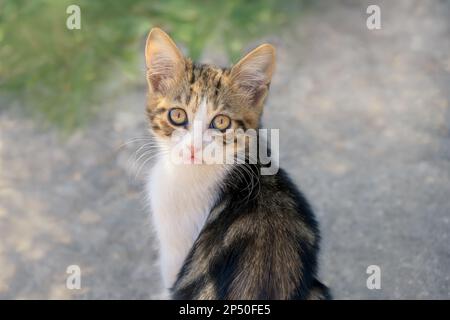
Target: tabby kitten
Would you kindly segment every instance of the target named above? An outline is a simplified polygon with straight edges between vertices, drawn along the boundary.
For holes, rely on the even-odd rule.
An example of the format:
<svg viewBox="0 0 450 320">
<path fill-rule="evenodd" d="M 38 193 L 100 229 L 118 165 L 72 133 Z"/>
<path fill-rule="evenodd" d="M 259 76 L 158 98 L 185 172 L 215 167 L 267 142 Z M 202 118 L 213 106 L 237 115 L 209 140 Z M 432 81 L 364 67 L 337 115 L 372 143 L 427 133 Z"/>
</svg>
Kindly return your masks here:
<svg viewBox="0 0 450 320">
<path fill-rule="evenodd" d="M 273 175 L 261 175 L 262 162 L 225 164 L 197 161 L 202 152 L 193 141 L 193 126 L 201 127 L 201 132 L 232 137 L 220 145 L 232 144 L 231 152 L 237 155 L 237 149 L 242 148 L 232 136 L 235 129 L 258 129 L 264 103 L 274 69 L 275 49 L 266 43 L 253 50 L 232 68 L 220 68 L 210 65 L 199 65 L 184 57 L 169 36 L 157 27 L 149 33 L 145 50 L 149 91 L 147 111 L 152 132 L 158 147 L 158 157 L 150 172 L 147 188 L 153 219 L 160 245 L 161 270 L 164 284 L 174 299 L 328 299 L 328 289 L 316 279 L 317 259 L 319 244 L 318 226 L 308 203 L 283 170 Z M 178 142 L 188 151 L 188 162 L 176 165 L 171 157 L 175 143 L 172 138 L 174 134 L 181 131 L 181 138 Z"/>
</svg>

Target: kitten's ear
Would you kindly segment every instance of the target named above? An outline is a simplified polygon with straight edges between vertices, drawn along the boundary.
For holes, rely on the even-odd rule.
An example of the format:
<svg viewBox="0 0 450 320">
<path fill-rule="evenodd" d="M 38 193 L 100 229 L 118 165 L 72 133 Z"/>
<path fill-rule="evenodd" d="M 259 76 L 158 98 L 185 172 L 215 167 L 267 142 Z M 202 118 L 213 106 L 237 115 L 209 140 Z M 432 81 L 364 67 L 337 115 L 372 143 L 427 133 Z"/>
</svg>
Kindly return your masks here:
<svg viewBox="0 0 450 320">
<path fill-rule="evenodd" d="M 267 92 L 275 66 L 275 48 L 269 44 L 263 44 L 249 53 L 234 66 L 231 71 L 231 80 L 234 87 L 242 94 L 249 99 L 252 104 L 257 104 L 261 103 Z"/>
<path fill-rule="evenodd" d="M 173 41 L 165 32 L 158 28 L 153 28 L 150 32 L 147 39 L 145 51 L 145 55 L 147 68 L 147 77 L 150 89 L 152 92 L 156 92 L 164 94 L 173 89 L 182 76 L 184 71 L 185 63 L 184 57 Z"/>
</svg>

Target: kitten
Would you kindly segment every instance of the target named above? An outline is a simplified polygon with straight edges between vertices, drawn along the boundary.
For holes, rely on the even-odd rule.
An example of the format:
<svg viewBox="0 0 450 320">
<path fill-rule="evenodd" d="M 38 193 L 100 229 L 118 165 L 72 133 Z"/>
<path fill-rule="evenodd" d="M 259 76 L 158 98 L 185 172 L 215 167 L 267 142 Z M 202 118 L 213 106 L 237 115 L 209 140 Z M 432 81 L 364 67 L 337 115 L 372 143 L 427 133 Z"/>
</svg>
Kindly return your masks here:
<svg viewBox="0 0 450 320">
<path fill-rule="evenodd" d="M 224 153 L 236 156 L 241 147 L 232 132 L 258 128 L 275 63 L 275 49 L 266 43 L 253 50 L 232 68 L 220 68 L 210 65 L 199 65 L 184 57 L 169 36 L 157 27 L 149 33 L 145 49 L 149 92 L 147 109 L 151 130 L 159 149 L 158 156 L 148 178 L 147 190 L 160 247 L 161 270 L 164 284 L 174 299 L 329 299 L 330 295 L 327 288 L 315 278 L 319 245 L 318 227 L 309 204 L 282 169 L 273 175 L 261 175 L 263 166 L 259 161 L 229 164 L 198 161 L 203 153 L 193 141 L 195 126 L 208 136 L 225 136 L 228 142 L 209 142 L 220 148 L 231 145 Z M 180 144 L 187 153 L 187 162 L 179 164 L 173 162 L 173 149 Z M 181 132 L 176 144 L 172 136 Z M 245 152 L 245 159 L 250 160 L 249 154 Z"/>
</svg>

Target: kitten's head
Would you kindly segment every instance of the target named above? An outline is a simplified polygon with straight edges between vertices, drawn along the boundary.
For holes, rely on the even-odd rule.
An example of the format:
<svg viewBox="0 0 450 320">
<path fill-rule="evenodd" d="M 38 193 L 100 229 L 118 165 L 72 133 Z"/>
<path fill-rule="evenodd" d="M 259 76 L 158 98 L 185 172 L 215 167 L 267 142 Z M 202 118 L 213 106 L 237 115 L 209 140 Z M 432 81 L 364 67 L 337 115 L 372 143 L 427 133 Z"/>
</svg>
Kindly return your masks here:
<svg viewBox="0 0 450 320">
<path fill-rule="evenodd" d="M 222 147 L 226 144 L 234 144 L 234 153 L 238 147 L 236 139 L 232 139 L 237 129 L 258 129 L 262 112 L 264 101 L 267 95 L 275 64 L 275 50 L 270 44 L 263 44 L 252 51 L 231 68 L 221 68 L 211 65 L 201 65 L 195 64 L 188 58 L 184 57 L 170 37 L 160 29 L 154 28 L 150 32 L 147 40 L 145 52 L 149 92 L 147 109 L 151 130 L 160 145 L 170 149 L 174 146 L 173 138 L 174 134 L 182 137 L 182 144 L 189 152 L 191 160 L 195 159 L 199 146 L 194 143 L 194 129 L 199 130 L 204 134 L 203 141 L 208 137 L 216 137 L 220 135 L 227 138 L 226 143 L 222 141 Z"/>
</svg>

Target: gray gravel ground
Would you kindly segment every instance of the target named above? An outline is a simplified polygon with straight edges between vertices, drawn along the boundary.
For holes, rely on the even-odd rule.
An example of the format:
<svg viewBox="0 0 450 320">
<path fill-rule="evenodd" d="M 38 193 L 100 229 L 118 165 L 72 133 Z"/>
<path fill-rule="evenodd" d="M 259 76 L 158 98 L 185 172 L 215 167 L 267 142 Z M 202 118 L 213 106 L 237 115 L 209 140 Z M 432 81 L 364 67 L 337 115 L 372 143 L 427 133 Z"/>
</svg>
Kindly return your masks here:
<svg viewBox="0 0 450 320">
<path fill-rule="evenodd" d="M 322 226 L 321 277 L 339 299 L 415 299 L 450 299 L 450 133 L 449 129 L 450 71 L 450 2 L 446 1 L 375 1 L 382 9 L 382 30 L 370 31 L 365 26 L 367 1 L 322 1 L 281 36 L 268 37 L 278 47 L 278 67 L 263 121 L 268 127 L 281 128 L 281 164 L 293 177 L 313 204 Z M 112 111 L 101 115 L 91 126 L 63 140 L 56 130 L 45 130 L 10 106 L 0 109 L 0 298 L 103 298 L 159 298 L 161 289 L 154 236 L 141 190 L 144 168 L 135 179 L 139 167 L 134 165 L 133 154 L 143 141 L 122 145 L 133 138 L 147 135 L 144 114 L 145 86 L 134 87 L 107 104 Z M 78 264 L 82 271 L 82 290 L 68 290 L 65 286 L 67 265 Z M 367 290 L 366 267 L 377 264 L 381 269 L 381 290 Z M 218 63 L 224 59 L 212 52 L 205 57 Z"/>
</svg>

